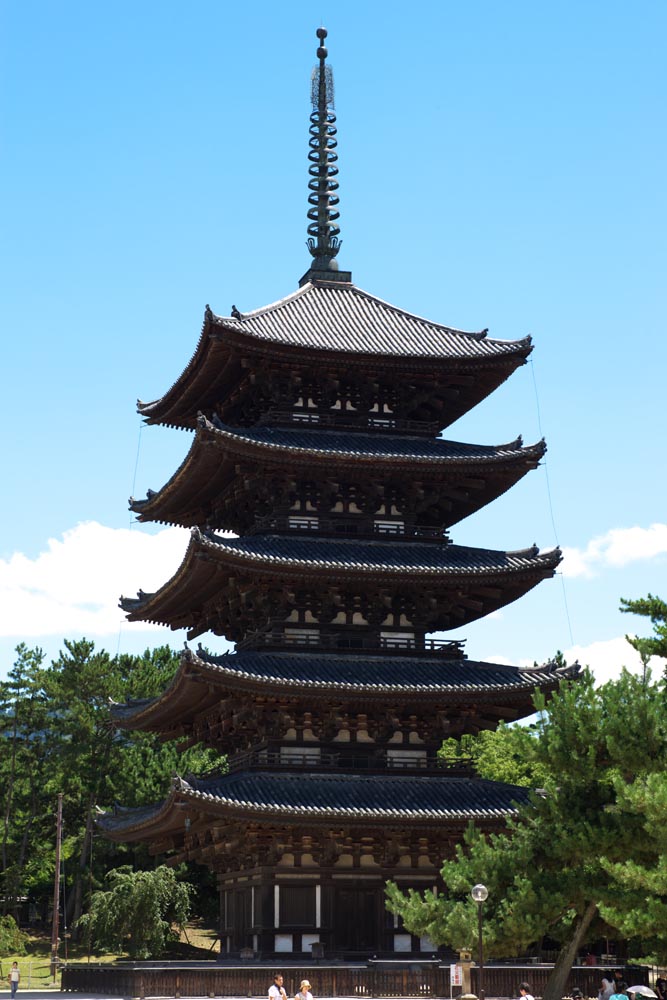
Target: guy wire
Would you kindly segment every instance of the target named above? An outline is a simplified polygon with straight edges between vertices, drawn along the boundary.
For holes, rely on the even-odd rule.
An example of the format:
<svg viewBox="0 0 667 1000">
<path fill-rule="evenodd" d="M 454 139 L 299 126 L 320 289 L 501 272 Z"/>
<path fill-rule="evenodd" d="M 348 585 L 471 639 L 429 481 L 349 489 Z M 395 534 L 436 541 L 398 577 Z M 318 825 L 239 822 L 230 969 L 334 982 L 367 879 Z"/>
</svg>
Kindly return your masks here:
<svg viewBox="0 0 667 1000">
<path fill-rule="evenodd" d="M 555 543 L 559 547 L 559 539 L 555 520 L 550 483 L 547 454 L 545 454 L 542 460 L 544 470 L 549 509 Z M 540 403 L 536 377 L 534 361 L 531 357 L 529 360 L 532 375 L 538 426 L 538 432 L 541 438 L 544 439 L 541 421 Z M 561 581 L 564 608 L 570 640 L 570 645 L 575 646 L 567 598 L 564 574 L 560 571 L 558 575 Z"/>
<path fill-rule="evenodd" d="M 143 420 L 140 420 L 132 483 L 130 496 L 134 497 L 137 477 L 141 446 L 143 426 Z M 119 621 L 118 637 L 117 641 L 116 658 L 119 656 L 124 623 L 124 619 L 122 616 Z M 129 512 L 129 530 L 131 531 L 136 520 L 134 513 L 131 509 Z"/>
</svg>

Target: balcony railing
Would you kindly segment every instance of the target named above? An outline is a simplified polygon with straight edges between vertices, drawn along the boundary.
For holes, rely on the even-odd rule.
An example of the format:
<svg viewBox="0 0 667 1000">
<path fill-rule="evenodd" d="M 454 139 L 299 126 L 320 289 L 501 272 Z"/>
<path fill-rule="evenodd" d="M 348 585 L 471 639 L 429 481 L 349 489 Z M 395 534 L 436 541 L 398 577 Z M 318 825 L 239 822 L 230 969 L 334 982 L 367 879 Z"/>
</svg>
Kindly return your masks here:
<svg viewBox="0 0 667 1000">
<path fill-rule="evenodd" d="M 463 654 L 463 641 L 429 639 L 403 636 L 352 635 L 349 631 L 319 631 L 316 627 L 282 622 L 274 624 L 270 623 L 264 628 L 251 633 L 236 644 L 237 651 L 264 648 L 292 648 L 318 650 L 333 650 L 343 652 L 410 654 L 425 652 L 451 658 L 461 658 Z M 293 628 L 295 632 L 284 632 L 284 628 Z"/>
<path fill-rule="evenodd" d="M 326 427 L 350 427 L 360 430 L 370 429 L 390 431 L 409 431 L 421 435 L 437 435 L 441 429 L 439 421 L 425 421 L 396 417 L 390 414 L 376 414 L 362 413 L 346 410 L 338 410 L 331 412 L 324 412 L 312 410 L 287 410 L 271 408 L 259 415 L 255 426 L 263 426 L 267 424 L 293 424 Z"/>
<path fill-rule="evenodd" d="M 443 771 L 467 774 L 472 771 L 472 758 L 462 757 L 453 760 L 440 758 L 436 753 L 429 752 L 418 758 L 407 753 L 403 757 L 399 753 L 388 755 L 385 749 L 374 747 L 366 754 L 351 754 L 334 752 L 321 752 L 315 746 L 311 749 L 307 748 L 286 747 L 282 750 L 259 749 L 235 754 L 227 758 L 228 772 L 252 769 L 268 770 L 277 769 L 294 769 L 308 771 L 356 771 L 360 770 L 401 771 Z"/>
<path fill-rule="evenodd" d="M 367 517 L 342 517 L 322 516 L 315 513 L 283 512 L 275 512 L 270 515 L 256 518 L 253 526 L 248 531 L 248 535 L 275 531 L 299 534 L 323 534 L 339 536 L 353 536 L 357 538 L 386 537 L 412 539 L 416 538 L 449 542 L 449 538 L 442 526 L 432 525 L 417 525 L 402 521 L 393 521 L 380 519 L 372 520 Z"/>
</svg>

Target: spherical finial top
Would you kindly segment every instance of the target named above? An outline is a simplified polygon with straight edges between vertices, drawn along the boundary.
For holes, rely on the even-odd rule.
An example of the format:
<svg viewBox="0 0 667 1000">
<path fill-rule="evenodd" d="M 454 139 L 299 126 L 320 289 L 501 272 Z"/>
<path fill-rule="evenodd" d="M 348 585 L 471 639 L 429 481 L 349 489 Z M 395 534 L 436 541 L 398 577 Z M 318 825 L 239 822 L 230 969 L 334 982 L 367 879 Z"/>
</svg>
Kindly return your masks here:
<svg viewBox="0 0 667 1000">
<path fill-rule="evenodd" d="M 328 50 L 325 46 L 320 46 L 317 50 L 317 55 L 318 59 L 326 59 L 328 55 Z"/>
<path fill-rule="evenodd" d="M 321 27 L 316 30 L 316 34 L 319 39 L 322 40 L 326 38 L 328 33 L 326 28 L 322 27 Z"/>
</svg>

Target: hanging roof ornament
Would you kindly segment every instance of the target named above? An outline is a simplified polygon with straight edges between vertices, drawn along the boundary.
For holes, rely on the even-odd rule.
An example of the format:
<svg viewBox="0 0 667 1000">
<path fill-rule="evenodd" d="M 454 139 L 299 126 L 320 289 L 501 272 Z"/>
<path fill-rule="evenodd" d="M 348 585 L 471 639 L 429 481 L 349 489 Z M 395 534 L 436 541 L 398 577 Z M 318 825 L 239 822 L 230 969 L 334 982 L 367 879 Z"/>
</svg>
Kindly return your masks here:
<svg viewBox="0 0 667 1000">
<path fill-rule="evenodd" d="M 317 52 L 319 63 L 312 71 L 311 82 L 311 97 L 313 109 L 310 116 L 309 187 L 308 233 L 307 246 L 313 258 L 311 267 L 301 280 L 300 285 L 312 280 L 351 281 L 351 272 L 339 272 L 336 258 L 342 242 L 339 238 L 340 228 L 336 223 L 340 214 L 336 207 L 339 203 L 337 173 L 337 131 L 335 123 L 333 74 L 331 66 L 326 64 L 328 51 L 323 43 L 328 31 L 321 26 L 316 33 L 320 43 Z"/>
</svg>

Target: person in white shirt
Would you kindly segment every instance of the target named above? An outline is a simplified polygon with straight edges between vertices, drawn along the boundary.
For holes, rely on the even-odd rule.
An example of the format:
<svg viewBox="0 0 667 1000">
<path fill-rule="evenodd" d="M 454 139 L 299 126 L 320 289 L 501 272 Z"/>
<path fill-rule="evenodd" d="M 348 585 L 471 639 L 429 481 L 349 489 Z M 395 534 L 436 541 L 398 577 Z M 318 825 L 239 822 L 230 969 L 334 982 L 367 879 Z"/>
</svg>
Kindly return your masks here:
<svg viewBox="0 0 667 1000">
<path fill-rule="evenodd" d="M 287 1000 L 287 995 L 283 985 L 283 975 L 277 972 L 274 976 L 273 983 L 268 992 L 268 1000 Z"/>
<path fill-rule="evenodd" d="M 530 991 L 530 985 L 526 982 L 520 983 L 519 992 L 522 1000 L 534 1000 L 534 998 Z"/>
<path fill-rule="evenodd" d="M 602 978 L 600 990 L 598 992 L 598 1000 L 608 1000 L 614 992 L 614 985 L 608 978 Z"/>
<path fill-rule="evenodd" d="M 11 998 L 15 998 L 20 978 L 20 973 L 17 962 L 14 961 L 10 970 L 8 979 L 9 979 L 11 991 Z"/>
</svg>

